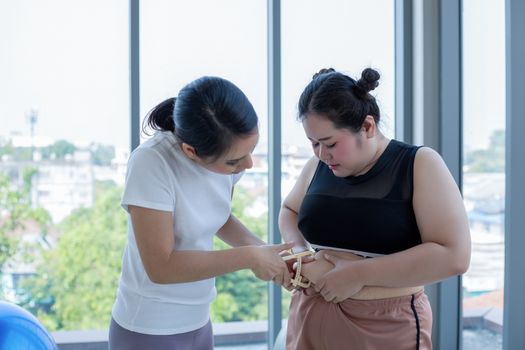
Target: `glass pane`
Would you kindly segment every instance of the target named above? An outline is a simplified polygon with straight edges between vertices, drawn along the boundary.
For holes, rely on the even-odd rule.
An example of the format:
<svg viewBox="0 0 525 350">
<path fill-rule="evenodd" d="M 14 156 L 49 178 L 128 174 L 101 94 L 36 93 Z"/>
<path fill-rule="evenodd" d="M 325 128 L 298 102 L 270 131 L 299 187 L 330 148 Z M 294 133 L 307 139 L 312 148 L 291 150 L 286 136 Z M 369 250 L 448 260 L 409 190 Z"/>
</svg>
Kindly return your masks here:
<svg viewBox="0 0 525 350">
<path fill-rule="evenodd" d="M 1 298 L 17 303 L 35 314 L 48 330 L 103 329 L 108 327 L 117 282 L 120 271 L 121 255 L 126 234 L 125 213 L 119 206 L 129 148 L 128 29 L 128 1 L 26 1 L 0 1 L 0 119 L 0 244 Z"/>
<path fill-rule="evenodd" d="M 472 240 L 472 256 L 470 268 L 463 277 L 463 345 L 464 350 L 500 349 L 502 344 L 504 268 L 505 160 L 505 63 L 504 1 L 479 0 L 463 0 L 463 104 L 464 122 L 463 147 L 464 157 L 463 180 L 463 195 L 469 218 Z"/>
<path fill-rule="evenodd" d="M 331 0 L 322 2 L 310 0 L 291 0 L 282 2 L 282 173 L 282 194 L 283 198 L 289 193 L 305 163 L 313 154 L 310 143 L 304 133 L 301 123 L 297 121 L 297 105 L 300 95 L 315 73 L 321 69 L 331 67 L 354 78 L 359 78 L 363 69 L 370 67 L 378 70 L 381 74 L 379 86 L 373 93 L 377 98 L 381 112 L 380 130 L 388 137 L 393 137 L 394 121 L 394 2 L 389 0 L 362 1 L 356 0 Z M 287 318 L 290 299 L 290 293 L 284 291 L 283 304 L 283 318 Z M 374 24 L 370 25 L 370 13 L 374 14 Z M 356 35 L 364 30 L 367 35 Z"/>
<path fill-rule="evenodd" d="M 149 110 L 164 99 L 175 96 L 184 85 L 201 76 L 218 76 L 230 80 L 244 92 L 252 103 L 260 119 L 260 140 L 254 152 L 254 167 L 247 171 L 236 187 L 233 202 L 233 212 L 244 224 L 265 241 L 267 240 L 267 52 L 266 1 L 221 0 L 178 1 L 156 0 L 141 2 L 141 115 L 145 116 Z M 218 295 L 212 305 L 212 320 L 216 333 L 237 333 L 241 326 L 233 322 L 243 322 L 242 330 L 266 328 L 267 311 L 267 284 L 257 279 L 251 271 L 245 270 L 216 278 L 216 284 Z M 216 238 L 216 249 L 227 248 L 226 244 Z"/>
</svg>

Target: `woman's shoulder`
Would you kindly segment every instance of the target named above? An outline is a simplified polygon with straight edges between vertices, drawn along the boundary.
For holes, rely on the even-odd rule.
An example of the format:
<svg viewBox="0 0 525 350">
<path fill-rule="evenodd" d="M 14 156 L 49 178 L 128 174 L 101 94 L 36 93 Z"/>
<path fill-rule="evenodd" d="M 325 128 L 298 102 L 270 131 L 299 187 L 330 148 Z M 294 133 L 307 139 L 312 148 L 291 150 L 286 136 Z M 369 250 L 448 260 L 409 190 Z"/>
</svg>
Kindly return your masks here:
<svg viewBox="0 0 525 350">
<path fill-rule="evenodd" d="M 153 147 L 149 147 L 149 146 L 145 144 L 141 144 L 131 152 L 128 163 L 129 162 L 142 162 L 146 160 L 152 161 L 159 160 L 162 158 L 159 152 Z"/>
<path fill-rule="evenodd" d="M 302 171 L 309 172 L 315 171 L 320 161 L 317 157 L 313 156 L 306 162 L 306 163 Z"/>
<path fill-rule="evenodd" d="M 309 184 L 311 181 L 315 173 L 320 162 L 318 158 L 314 156 L 309 159 L 304 166 L 300 176 L 304 181 L 304 182 Z"/>
<path fill-rule="evenodd" d="M 131 153 L 130 158 L 151 158 L 159 160 L 163 159 L 166 160 L 167 158 L 174 157 L 177 150 L 177 144 L 174 138 L 167 134 L 167 132 L 156 132 L 153 136 L 142 143 Z"/>
<path fill-rule="evenodd" d="M 418 148 L 414 161 L 414 175 L 416 178 L 434 178 L 440 174 L 450 173 L 449 172 L 448 168 L 440 154 L 435 150 L 430 147 L 424 146 Z"/>
<path fill-rule="evenodd" d="M 389 144 L 387 148 L 391 148 L 391 152 L 396 153 L 401 152 L 405 154 L 409 155 L 413 158 L 416 163 L 428 162 L 432 162 L 439 161 L 441 157 L 439 153 L 430 147 L 423 145 L 417 145 L 394 139 L 392 139 Z"/>
<path fill-rule="evenodd" d="M 415 146 L 413 147 L 417 147 L 416 158 L 416 162 L 431 162 L 442 161 L 441 155 L 435 150 L 433 148 L 426 146 Z"/>
</svg>

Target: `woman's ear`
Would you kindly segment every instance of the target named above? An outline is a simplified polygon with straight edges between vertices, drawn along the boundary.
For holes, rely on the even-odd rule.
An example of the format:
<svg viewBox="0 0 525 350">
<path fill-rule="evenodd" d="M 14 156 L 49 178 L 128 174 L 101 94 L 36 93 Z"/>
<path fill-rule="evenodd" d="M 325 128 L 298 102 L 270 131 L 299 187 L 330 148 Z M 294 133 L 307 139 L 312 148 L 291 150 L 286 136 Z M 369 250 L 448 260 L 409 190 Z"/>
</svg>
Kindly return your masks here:
<svg viewBox="0 0 525 350">
<path fill-rule="evenodd" d="M 182 150 L 187 157 L 193 160 L 198 160 L 199 157 L 198 156 L 196 152 L 194 147 L 188 144 L 183 142 L 181 145 Z"/>
<path fill-rule="evenodd" d="M 377 125 L 373 116 L 367 115 L 362 125 L 362 129 L 364 129 L 366 137 L 369 138 L 374 137 L 376 134 L 377 129 Z"/>
</svg>

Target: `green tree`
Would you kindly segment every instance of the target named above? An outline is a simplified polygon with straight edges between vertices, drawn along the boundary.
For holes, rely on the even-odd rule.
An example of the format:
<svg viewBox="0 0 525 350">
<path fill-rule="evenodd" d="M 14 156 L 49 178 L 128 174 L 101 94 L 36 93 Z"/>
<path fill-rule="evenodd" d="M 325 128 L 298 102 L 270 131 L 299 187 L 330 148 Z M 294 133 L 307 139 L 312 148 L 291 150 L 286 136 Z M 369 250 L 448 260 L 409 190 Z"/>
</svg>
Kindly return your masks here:
<svg viewBox="0 0 525 350">
<path fill-rule="evenodd" d="M 21 187 L 15 186 L 7 174 L 0 172 L 0 272 L 3 265 L 16 251 L 18 239 L 12 235 L 18 229 L 24 229 L 24 221 L 28 220 L 32 220 L 40 225 L 42 233 L 46 235 L 50 221 L 50 217 L 48 213 L 41 208 L 33 208 L 31 202 L 31 186 L 32 178 L 37 172 L 37 168 L 27 168 L 23 170 L 23 183 Z"/>
<path fill-rule="evenodd" d="M 20 224 L 19 218 L 26 210 L 23 195 L 14 189 L 8 176 L 4 173 L 0 173 L 0 208 L 2 212 L 0 220 L 0 271 L 7 260 L 14 255 L 17 244 L 17 240 L 11 234 Z"/>
<path fill-rule="evenodd" d="M 217 322 L 254 320 L 267 318 L 267 283 L 256 278 L 250 270 L 243 270 L 221 276 L 216 279 L 216 285 L 218 297 L 212 305 L 212 321 Z M 267 224 L 267 215 L 266 213 L 258 217 L 253 217 L 246 215 L 245 210 L 255 199 L 241 188 L 236 188 L 232 204 L 232 210 L 233 214 L 261 239 L 266 240 Z M 215 241 L 215 249 L 224 249 L 228 247 L 225 243 L 216 238 Z"/>
<path fill-rule="evenodd" d="M 37 173 L 37 168 L 27 168 L 23 170 L 22 176 L 23 182 L 21 187 L 15 186 L 7 174 L 0 172 L 0 276 L 2 272 L 4 264 L 20 250 L 24 248 L 19 243 L 19 239 L 13 234 L 18 230 L 24 229 L 24 224 L 28 221 L 33 221 L 40 227 L 40 231 L 45 238 L 51 221 L 50 216 L 43 208 L 33 208 L 31 201 L 31 191 L 32 177 Z"/>
<path fill-rule="evenodd" d="M 68 155 L 72 155 L 77 149 L 75 145 L 70 142 L 66 140 L 59 140 L 48 146 L 41 149 L 42 157 L 45 159 L 50 159 L 53 157 L 56 159 L 64 159 Z"/>
<path fill-rule="evenodd" d="M 32 161 L 32 147 L 14 147 L 11 140 L 10 140 L 0 145 L 0 159 L 6 156 L 11 160 L 16 161 Z"/>
<path fill-rule="evenodd" d="M 92 208 L 77 209 L 60 224 L 61 235 L 57 245 L 54 249 L 42 252 L 41 259 L 35 277 L 27 281 L 26 286 L 31 295 L 26 306 L 39 316 L 45 326 L 52 330 L 62 329 L 66 330 L 79 329 L 100 329 L 108 326 L 121 267 L 122 252 L 126 241 L 127 221 L 125 213 L 119 206 L 122 189 L 117 187 L 111 187 L 97 198 Z M 50 304 L 48 310 L 42 310 L 36 306 Z"/>
<path fill-rule="evenodd" d="M 111 165 L 111 161 L 115 156 L 115 147 L 112 145 L 93 144 L 91 148 L 91 159 L 93 164 L 103 166 L 107 166 Z"/>
<path fill-rule="evenodd" d="M 1 145 L 0 146 L 0 160 L 4 155 L 8 156 L 12 156 L 14 152 L 14 148 L 11 141 L 7 141 L 9 142 L 4 143 Z"/>
<path fill-rule="evenodd" d="M 489 146 L 487 149 L 478 149 L 467 153 L 465 157 L 465 164 L 469 172 L 483 172 L 481 173 L 501 172 L 505 172 L 505 134 L 504 130 L 495 130 L 491 136 Z"/>
<path fill-rule="evenodd" d="M 37 315 L 49 330 L 88 329 L 107 328 L 120 272 L 122 252 L 126 241 L 127 224 L 125 212 L 118 205 L 121 195 L 121 189 L 107 183 L 97 183 L 96 191 L 97 199 L 93 207 L 75 210 L 60 226 L 61 235 L 56 247 L 52 250 L 42 252 L 36 275 L 26 283 L 28 297 L 24 306 Z M 212 321 L 217 322 L 253 320 L 267 318 L 267 283 L 259 280 L 248 269 L 217 277 L 218 296 L 212 306 Z M 245 214 L 245 210 L 254 199 L 244 191 L 236 189 L 232 209 L 235 215 L 263 240 L 266 235 L 266 214 L 259 217 L 250 217 Z M 228 248 L 225 243 L 216 239 L 216 249 Z"/>
</svg>

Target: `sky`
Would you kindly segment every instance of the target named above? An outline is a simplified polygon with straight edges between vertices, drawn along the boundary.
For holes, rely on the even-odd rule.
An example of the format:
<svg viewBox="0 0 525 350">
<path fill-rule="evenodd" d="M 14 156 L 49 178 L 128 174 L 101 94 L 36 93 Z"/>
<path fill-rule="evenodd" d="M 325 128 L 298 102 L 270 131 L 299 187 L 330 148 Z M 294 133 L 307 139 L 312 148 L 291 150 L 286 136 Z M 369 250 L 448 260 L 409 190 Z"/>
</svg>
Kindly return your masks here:
<svg viewBox="0 0 525 350">
<path fill-rule="evenodd" d="M 129 117 L 128 0 L 105 0 L 82 1 L 60 0 L 0 0 L 0 139 L 15 134 L 29 135 L 30 131 L 27 115 L 32 109 L 38 112 L 35 135 L 56 139 L 67 139 L 82 146 L 94 142 L 129 148 Z M 227 78 L 239 86 L 252 102 L 261 120 L 261 147 L 265 147 L 267 136 L 267 24 L 265 0 L 207 0 L 185 1 L 150 0 L 141 2 L 141 116 L 165 98 L 174 96 L 188 82 L 205 74 Z M 394 35 L 393 0 L 354 1 L 344 0 L 282 0 L 282 110 L 283 144 L 309 147 L 301 126 L 296 120 L 296 104 L 302 90 L 319 68 L 332 67 L 356 78 L 365 67 L 377 68 L 382 75 L 379 88 L 375 91 L 384 119 L 383 132 L 393 137 L 394 105 Z M 465 67 L 464 71 L 465 137 L 471 148 L 485 147 L 492 129 L 504 127 L 504 102 L 503 7 L 490 0 L 466 0 L 464 22 Z"/>
</svg>

